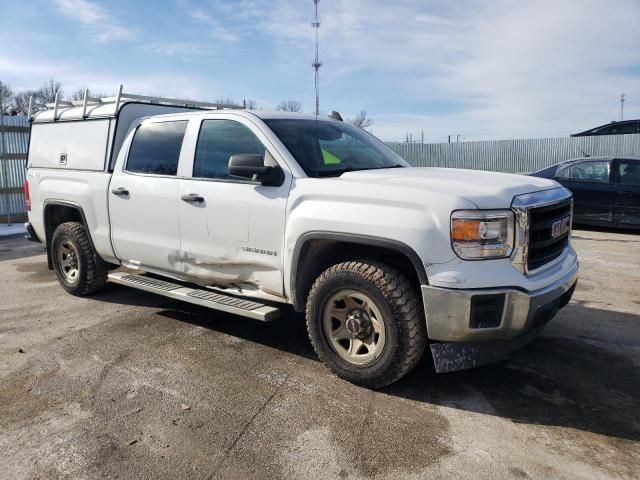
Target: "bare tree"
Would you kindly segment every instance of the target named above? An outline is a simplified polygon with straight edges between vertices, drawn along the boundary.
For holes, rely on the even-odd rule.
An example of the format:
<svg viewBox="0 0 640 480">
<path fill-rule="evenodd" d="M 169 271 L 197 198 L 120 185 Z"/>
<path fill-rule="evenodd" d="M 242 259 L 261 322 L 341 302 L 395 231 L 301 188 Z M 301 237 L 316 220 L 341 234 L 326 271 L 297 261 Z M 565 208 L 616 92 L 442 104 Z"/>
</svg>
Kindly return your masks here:
<svg viewBox="0 0 640 480">
<path fill-rule="evenodd" d="M 250 110 L 254 110 L 258 109 L 257 103 L 255 100 L 251 99 L 245 99 L 244 101 L 243 99 L 244 108 Z"/>
<path fill-rule="evenodd" d="M 84 96 L 85 88 L 81 87 L 77 87 L 69 96 L 68 94 L 68 100 L 72 101 L 83 100 Z"/>
<path fill-rule="evenodd" d="M 14 97 L 12 89 L 7 84 L 0 81 L 0 114 L 4 114 L 8 113 L 13 102 L 13 97 Z"/>
<path fill-rule="evenodd" d="M 61 98 L 63 95 L 61 84 L 53 79 L 49 79 L 38 91 L 38 102 L 44 105 L 47 103 L 51 103 L 55 101 L 56 94 L 59 94 Z"/>
<path fill-rule="evenodd" d="M 35 95 L 36 92 L 30 91 L 24 91 L 18 93 L 14 95 L 13 100 L 11 107 L 11 113 L 14 115 L 27 115 L 28 113 L 29 101 L 30 97 Z M 34 107 L 34 112 L 36 109 Z"/>
<path fill-rule="evenodd" d="M 102 93 L 96 93 L 91 90 L 84 87 L 77 87 L 71 94 L 66 97 L 67 100 L 72 101 L 76 101 L 83 100 L 84 98 L 85 89 L 88 90 L 88 96 L 94 98 L 102 98 L 116 95 L 109 95 Z"/>
<path fill-rule="evenodd" d="M 220 97 L 216 99 L 213 103 L 225 105 L 229 105 L 240 106 L 241 104 L 234 100 L 229 97 Z"/>
<path fill-rule="evenodd" d="M 303 111 L 302 106 L 298 101 L 293 100 L 289 100 L 287 101 L 283 101 L 278 104 L 276 108 L 276 109 L 280 111 L 295 112 L 301 112 Z"/>
<path fill-rule="evenodd" d="M 362 110 L 353 118 L 348 121 L 359 128 L 365 129 L 369 128 L 373 123 L 373 119 L 369 118 L 365 110 Z"/>
</svg>

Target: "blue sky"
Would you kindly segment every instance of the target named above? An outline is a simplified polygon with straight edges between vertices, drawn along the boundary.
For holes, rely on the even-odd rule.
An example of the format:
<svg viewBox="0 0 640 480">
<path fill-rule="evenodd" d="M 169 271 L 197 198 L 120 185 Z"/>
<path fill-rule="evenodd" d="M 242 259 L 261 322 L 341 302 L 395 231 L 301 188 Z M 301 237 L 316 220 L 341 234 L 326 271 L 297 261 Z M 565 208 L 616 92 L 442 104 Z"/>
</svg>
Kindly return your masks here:
<svg viewBox="0 0 640 480">
<path fill-rule="evenodd" d="M 374 118 L 373 133 L 388 141 L 404 138 L 406 131 L 416 136 L 424 129 L 425 142 L 446 141 L 448 133 L 468 140 L 568 135 L 618 118 L 620 93 L 626 93 L 625 118 L 640 118 L 640 0 L 617 0 L 613 3 L 596 0 L 535 1 L 483 0 L 449 2 L 422 0 L 324 0 L 320 1 L 321 110 L 337 110 L 350 117 L 363 108 Z M 121 82 L 129 92 L 210 100 L 222 97 L 255 99 L 261 107 L 271 110 L 281 100 L 298 100 L 309 113 L 314 106 L 312 0 L 159 0 L 155 1 L 41 0 L 0 0 L 0 79 L 17 90 L 38 87 L 49 78 L 60 80 L 68 93 L 81 86 L 111 94 Z"/>
</svg>

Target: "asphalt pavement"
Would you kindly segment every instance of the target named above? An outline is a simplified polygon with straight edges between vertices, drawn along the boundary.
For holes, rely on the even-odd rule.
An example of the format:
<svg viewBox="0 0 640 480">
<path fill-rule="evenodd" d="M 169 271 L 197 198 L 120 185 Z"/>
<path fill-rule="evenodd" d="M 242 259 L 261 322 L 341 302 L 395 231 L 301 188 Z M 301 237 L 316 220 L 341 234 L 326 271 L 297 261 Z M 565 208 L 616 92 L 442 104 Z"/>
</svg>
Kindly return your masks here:
<svg viewBox="0 0 640 480">
<path fill-rule="evenodd" d="M 19 238 L 0 239 L 0 479 L 190 478 L 199 479 L 313 479 L 552 478 L 557 479 L 638 478 L 640 470 L 640 234 L 576 230 L 572 239 L 581 261 L 580 279 L 573 301 L 549 324 L 542 336 L 504 362 L 458 373 L 436 375 L 427 356 L 411 375 L 379 392 L 357 387 L 335 377 L 316 359 L 309 342 L 302 317 L 290 311 L 271 325 L 215 312 L 116 285 L 88 298 L 76 298 L 64 292 L 47 266 L 42 247 Z"/>
</svg>

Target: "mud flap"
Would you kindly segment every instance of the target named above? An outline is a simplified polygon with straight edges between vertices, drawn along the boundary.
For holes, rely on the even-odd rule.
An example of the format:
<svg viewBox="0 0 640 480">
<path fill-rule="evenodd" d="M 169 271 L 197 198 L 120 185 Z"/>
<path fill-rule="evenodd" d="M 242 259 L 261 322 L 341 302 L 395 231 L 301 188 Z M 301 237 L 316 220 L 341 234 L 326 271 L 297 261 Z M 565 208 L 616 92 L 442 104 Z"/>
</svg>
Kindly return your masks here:
<svg viewBox="0 0 640 480">
<path fill-rule="evenodd" d="M 506 341 L 449 342 L 435 343 L 430 344 L 431 352 L 433 357 L 435 368 L 437 373 L 443 373 L 457 371 L 471 368 L 505 359 L 514 351 L 521 348 L 539 335 L 543 328 L 541 327 L 530 331 L 524 335 L 515 339 Z"/>
</svg>

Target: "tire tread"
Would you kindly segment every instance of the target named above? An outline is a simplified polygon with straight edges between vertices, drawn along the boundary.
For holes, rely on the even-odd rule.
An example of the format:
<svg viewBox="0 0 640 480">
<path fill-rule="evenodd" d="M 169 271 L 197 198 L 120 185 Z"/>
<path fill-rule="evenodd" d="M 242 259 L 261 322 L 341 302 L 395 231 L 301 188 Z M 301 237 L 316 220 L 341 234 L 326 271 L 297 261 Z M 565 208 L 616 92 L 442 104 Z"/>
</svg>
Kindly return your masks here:
<svg viewBox="0 0 640 480">
<path fill-rule="evenodd" d="M 427 341 L 426 327 L 423 310 L 416 287 L 400 271 L 381 262 L 370 260 L 360 260 L 340 263 L 333 266 L 324 271 L 315 281 L 309 293 L 306 308 L 307 330 L 312 344 L 320 359 L 331 368 L 333 362 L 313 338 L 311 322 L 319 322 L 313 316 L 314 304 L 317 300 L 319 290 L 323 284 L 341 273 L 348 272 L 354 273 L 364 281 L 373 284 L 388 301 L 395 313 L 396 320 L 401 331 L 401 347 L 389 367 L 382 373 L 373 378 L 359 377 L 357 375 L 349 376 L 348 380 L 367 387 L 378 388 L 388 385 L 398 380 L 416 366 L 424 352 Z"/>
</svg>

